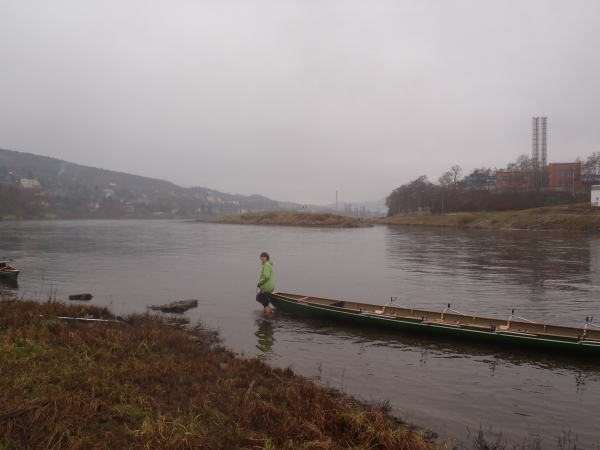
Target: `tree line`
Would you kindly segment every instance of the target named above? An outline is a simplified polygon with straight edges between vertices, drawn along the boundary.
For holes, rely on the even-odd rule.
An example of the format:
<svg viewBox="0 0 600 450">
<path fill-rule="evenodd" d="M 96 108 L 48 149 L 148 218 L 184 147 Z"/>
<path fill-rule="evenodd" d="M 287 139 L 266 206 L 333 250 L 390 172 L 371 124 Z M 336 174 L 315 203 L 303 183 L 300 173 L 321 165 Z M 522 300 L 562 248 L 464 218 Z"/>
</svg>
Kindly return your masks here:
<svg viewBox="0 0 600 450">
<path fill-rule="evenodd" d="M 479 211 L 501 211 L 531 208 L 541 206 L 551 206 L 589 200 L 589 194 L 578 194 L 574 195 L 570 192 L 535 192 L 524 191 L 506 192 L 501 195 L 485 189 L 485 176 L 492 177 L 498 172 L 524 172 L 534 174 L 534 160 L 524 153 L 504 168 L 479 167 L 472 170 L 469 175 L 483 175 L 479 177 L 472 177 L 471 189 L 465 191 L 463 169 L 458 165 L 454 165 L 440 176 L 436 182 L 431 182 L 426 175 L 421 175 L 414 180 L 395 189 L 387 196 L 386 201 L 389 216 L 421 210 L 427 210 L 437 214 L 445 213 Z M 581 164 L 582 175 L 592 175 L 600 178 L 600 152 L 594 152 L 584 160 L 578 157 L 576 162 Z M 586 184 L 599 183 L 595 181 Z"/>
</svg>

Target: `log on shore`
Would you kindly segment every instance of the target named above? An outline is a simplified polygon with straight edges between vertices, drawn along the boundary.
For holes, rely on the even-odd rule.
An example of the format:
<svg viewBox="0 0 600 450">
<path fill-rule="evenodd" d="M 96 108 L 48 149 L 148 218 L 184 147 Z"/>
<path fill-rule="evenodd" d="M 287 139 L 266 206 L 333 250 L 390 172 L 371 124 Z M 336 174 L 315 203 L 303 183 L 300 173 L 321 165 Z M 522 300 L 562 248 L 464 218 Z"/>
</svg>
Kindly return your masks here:
<svg viewBox="0 0 600 450">
<path fill-rule="evenodd" d="M 176 301 L 168 304 L 148 306 L 147 308 L 154 310 L 159 310 L 163 312 L 182 313 L 190 309 L 198 306 L 198 300 L 192 299 L 190 300 Z"/>
</svg>

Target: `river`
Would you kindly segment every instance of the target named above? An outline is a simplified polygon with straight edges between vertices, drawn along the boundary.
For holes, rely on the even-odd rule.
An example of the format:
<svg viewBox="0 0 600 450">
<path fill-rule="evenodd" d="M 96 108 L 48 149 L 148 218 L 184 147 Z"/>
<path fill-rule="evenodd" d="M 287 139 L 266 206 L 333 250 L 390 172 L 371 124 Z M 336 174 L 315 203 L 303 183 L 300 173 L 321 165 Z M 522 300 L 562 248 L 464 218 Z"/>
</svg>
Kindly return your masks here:
<svg viewBox="0 0 600 450">
<path fill-rule="evenodd" d="M 600 235 L 492 230 L 434 229 L 385 226 L 355 229 L 327 229 L 251 226 L 169 221 L 35 221 L 29 222 L 0 222 L 0 254 L 14 259 L 21 272 L 18 286 L 5 286 L 28 298 L 67 300 L 69 294 L 93 293 L 92 304 L 110 306 L 117 314 L 144 311 L 148 305 L 197 298 L 200 306 L 185 313 L 193 322 L 199 320 L 220 332 L 226 346 L 245 356 L 257 355 L 278 366 L 291 366 L 298 373 L 367 401 L 389 401 L 395 415 L 431 429 L 444 438 L 455 436 L 467 441 L 480 429 L 500 432 L 510 443 L 541 436 L 543 448 L 555 448 L 565 432 L 582 449 L 596 449 L 600 439 L 595 413 L 600 392 L 600 359 L 555 355 L 534 350 L 495 348 L 479 344 L 423 338 L 278 313 L 266 318 L 254 299 L 262 250 L 271 253 L 278 291 L 384 304 L 393 296 L 402 305 L 443 311 L 447 304 L 464 313 L 508 318 L 513 307 L 518 315 L 534 321 L 583 326 L 586 316 L 600 316 Z"/>
</svg>

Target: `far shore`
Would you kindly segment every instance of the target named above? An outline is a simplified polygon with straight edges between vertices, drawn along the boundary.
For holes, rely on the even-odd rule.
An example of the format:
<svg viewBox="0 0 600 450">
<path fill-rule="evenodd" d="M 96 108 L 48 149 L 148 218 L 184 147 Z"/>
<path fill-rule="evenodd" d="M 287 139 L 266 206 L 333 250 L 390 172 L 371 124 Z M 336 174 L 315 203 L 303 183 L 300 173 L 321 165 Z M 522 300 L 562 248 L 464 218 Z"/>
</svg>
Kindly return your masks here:
<svg viewBox="0 0 600 450">
<path fill-rule="evenodd" d="M 486 212 L 461 212 L 457 213 L 421 215 L 398 215 L 381 219 L 377 223 L 394 225 L 415 226 L 449 227 L 491 229 L 504 229 L 538 231 L 567 231 L 600 233 L 600 208 L 591 206 L 586 203 L 580 204 L 550 207 L 542 207 L 518 211 Z"/>
<path fill-rule="evenodd" d="M 259 212 L 250 212 L 232 216 L 223 216 L 209 221 L 215 223 L 233 224 L 260 225 L 289 226 L 308 227 L 335 228 L 351 228 L 372 227 L 372 225 L 346 216 L 332 214 L 301 212 L 269 211 L 263 211 Z"/>
</svg>

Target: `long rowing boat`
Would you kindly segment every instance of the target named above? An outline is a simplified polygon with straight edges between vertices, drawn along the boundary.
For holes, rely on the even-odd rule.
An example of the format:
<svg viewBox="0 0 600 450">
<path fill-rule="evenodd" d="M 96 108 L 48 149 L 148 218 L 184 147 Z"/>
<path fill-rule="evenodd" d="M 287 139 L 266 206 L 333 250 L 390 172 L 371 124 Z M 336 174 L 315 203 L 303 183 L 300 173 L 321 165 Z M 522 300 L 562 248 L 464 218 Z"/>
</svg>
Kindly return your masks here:
<svg viewBox="0 0 600 450">
<path fill-rule="evenodd" d="M 563 351 L 572 351 L 600 355 L 600 327 L 587 318 L 584 326 L 579 328 L 566 326 L 536 323 L 514 315 L 514 309 L 508 320 L 463 314 L 448 307 L 442 312 L 409 308 L 399 305 L 393 299 L 384 306 L 359 302 L 338 300 L 278 292 L 274 292 L 271 297 L 271 302 L 276 308 L 290 312 L 302 312 L 317 316 L 361 324 L 392 328 L 414 332 L 422 332 L 434 335 L 458 337 L 491 342 L 532 346 Z"/>
</svg>

